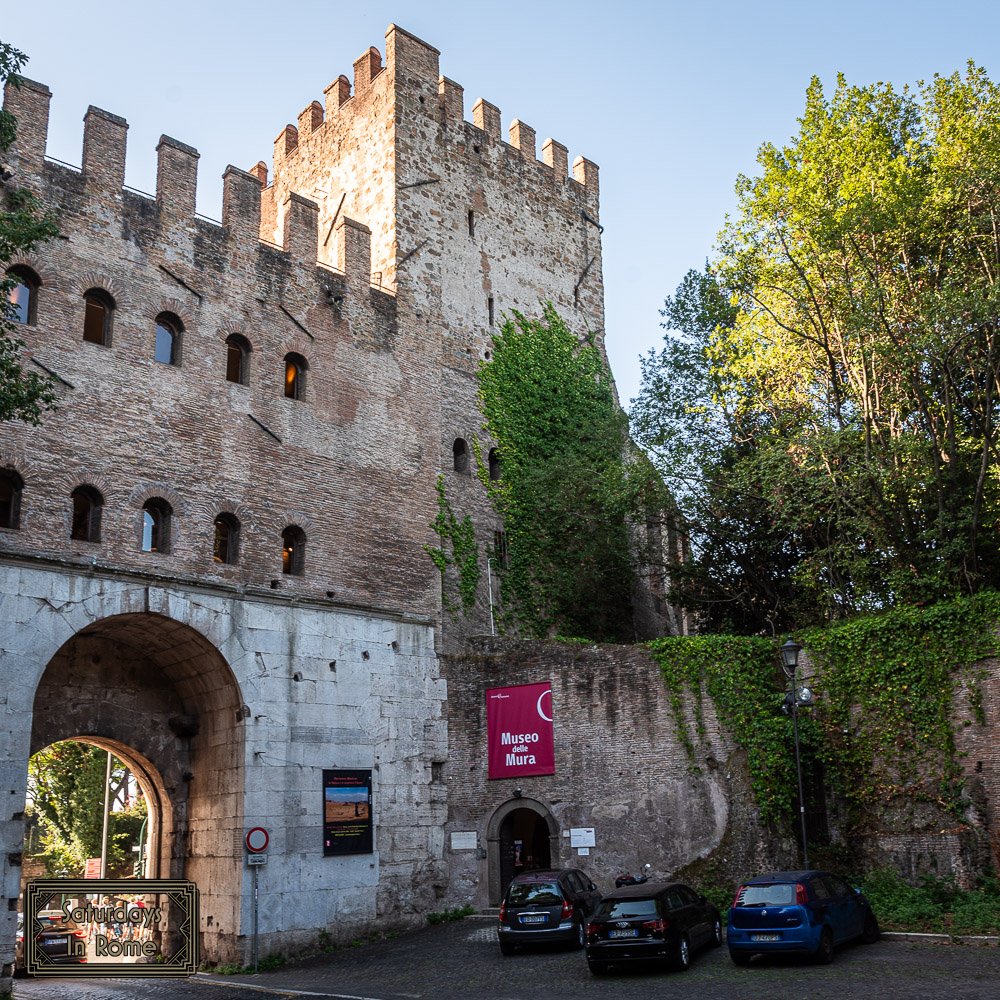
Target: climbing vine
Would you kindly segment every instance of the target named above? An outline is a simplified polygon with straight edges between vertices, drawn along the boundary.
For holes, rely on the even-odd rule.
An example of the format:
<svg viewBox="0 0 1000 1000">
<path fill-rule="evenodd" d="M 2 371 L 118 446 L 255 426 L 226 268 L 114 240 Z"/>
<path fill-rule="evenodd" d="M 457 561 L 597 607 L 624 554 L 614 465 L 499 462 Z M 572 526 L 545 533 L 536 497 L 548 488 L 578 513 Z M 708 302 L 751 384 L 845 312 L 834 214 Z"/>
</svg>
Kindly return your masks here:
<svg viewBox="0 0 1000 1000">
<path fill-rule="evenodd" d="M 440 547 L 424 546 L 425 550 L 441 574 L 443 606 L 450 613 L 457 612 L 459 605 L 448 597 L 449 567 L 456 569 L 457 589 L 461 609 L 466 613 L 474 606 L 480 579 L 479 550 L 472 521 L 468 514 L 459 521 L 447 499 L 444 476 L 439 474 L 436 483 L 436 490 L 438 498 L 438 512 L 431 526 L 441 539 Z"/>
<path fill-rule="evenodd" d="M 798 636 L 808 649 L 816 666 L 817 720 L 824 732 L 820 751 L 840 795 L 853 809 L 855 822 L 863 822 L 865 812 L 877 804 L 901 797 L 930 802 L 959 815 L 966 805 L 961 792 L 961 768 L 956 751 L 955 714 L 964 701 L 975 723 L 984 724 L 981 690 L 982 674 L 970 665 L 998 652 L 996 629 L 1000 611 L 1000 594 L 986 592 L 925 608 L 905 607 L 875 616 L 866 616 L 832 627 L 807 630 Z"/>
<path fill-rule="evenodd" d="M 660 638 L 649 644 L 650 651 L 658 664 L 668 690 L 677 736 L 693 765 L 697 757 L 695 740 L 706 740 L 703 699 L 706 694 L 711 698 L 721 723 L 746 750 L 752 788 L 764 820 L 788 818 L 796 785 L 790 720 L 780 713 L 783 695 L 777 679 L 778 670 L 774 643 L 763 638 L 708 635 L 704 636 Z M 685 713 L 685 692 L 692 693 L 693 739 Z"/>
<path fill-rule="evenodd" d="M 965 807 L 954 729 L 956 711 L 965 705 L 971 718 L 965 725 L 984 724 L 981 688 L 983 673 L 974 662 L 1000 653 L 996 630 L 1000 615 L 1000 593 L 982 593 L 926 608 L 907 607 L 797 634 L 811 663 L 802 662 L 815 696 L 815 708 L 799 712 L 800 738 L 804 758 L 821 760 L 838 798 L 848 806 L 851 827 L 862 829 L 879 806 L 901 798 L 928 802 L 960 816 Z M 694 767 L 700 742 L 705 742 L 704 696 L 710 696 L 721 723 L 746 751 L 753 790 L 763 819 L 789 820 L 796 788 L 791 720 L 781 713 L 784 685 L 775 643 L 768 639 L 712 635 L 657 639 L 648 646 L 660 668 L 668 693 L 677 737 Z"/>
<path fill-rule="evenodd" d="M 478 375 L 480 401 L 488 432 L 502 457 L 502 476 L 490 479 L 476 442 L 479 473 L 504 524 L 506 552 L 499 578 L 505 611 L 525 635 L 544 636 L 557 632 L 597 639 L 632 639 L 631 589 L 632 563 L 628 525 L 641 477 L 626 463 L 627 420 L 615 401 L 611 378 L 599 349 L 590 338 L 581 341 L 548 303 L 541 318 L 533 319 L 515 312 L 495 335 L 491 360 L 482 363 Z"/>
</svg>

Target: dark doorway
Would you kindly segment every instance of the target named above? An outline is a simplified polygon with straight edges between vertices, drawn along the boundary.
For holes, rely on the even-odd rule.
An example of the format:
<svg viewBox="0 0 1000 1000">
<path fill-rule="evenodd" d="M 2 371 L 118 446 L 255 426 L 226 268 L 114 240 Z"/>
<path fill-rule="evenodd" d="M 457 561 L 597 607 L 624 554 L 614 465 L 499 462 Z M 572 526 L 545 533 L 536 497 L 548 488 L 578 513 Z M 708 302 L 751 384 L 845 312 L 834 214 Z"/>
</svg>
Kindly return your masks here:
<svg viewBox="0 0 1000 1000">
<path fill-rule="evenodd" d="M 543 816 L 530 808 L 518 808 L 509 813 L 502 821 L 499 832 L 500 874 L 500 892 L 502 897 L 514 876 L 523 872 L 551 867 L 551 856 L 548 824 Z"/>
</svg>

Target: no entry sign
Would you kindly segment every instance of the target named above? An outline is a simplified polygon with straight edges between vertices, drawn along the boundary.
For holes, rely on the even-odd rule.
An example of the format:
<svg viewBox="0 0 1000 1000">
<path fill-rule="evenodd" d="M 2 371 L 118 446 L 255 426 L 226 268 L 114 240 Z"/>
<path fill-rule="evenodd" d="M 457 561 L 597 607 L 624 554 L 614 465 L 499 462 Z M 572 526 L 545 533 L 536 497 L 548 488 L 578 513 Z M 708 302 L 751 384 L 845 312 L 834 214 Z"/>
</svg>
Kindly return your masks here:
<svg viewBox="0 0 1000 1000">
<path fill-rule="evenodd" d="M 248 852 L 254 854 L 258 854 L 266 851 L 269 841 L 269 835 L 265 828 L 261 827 L 255 827 L 248 830 L 245 836 L 245 844 Z"/>
</svg>

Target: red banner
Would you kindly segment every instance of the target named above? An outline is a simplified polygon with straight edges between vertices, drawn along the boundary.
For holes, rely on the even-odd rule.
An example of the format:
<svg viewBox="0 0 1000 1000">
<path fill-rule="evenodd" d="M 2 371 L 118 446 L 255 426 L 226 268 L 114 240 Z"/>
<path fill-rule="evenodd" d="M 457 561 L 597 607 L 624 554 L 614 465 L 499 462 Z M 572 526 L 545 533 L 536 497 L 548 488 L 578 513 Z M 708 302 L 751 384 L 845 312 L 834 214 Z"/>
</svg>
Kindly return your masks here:
<svg viewBox="0 0 1000 1000">
<path fill-rule="evenodd" d="M 486 693 L 488 750 L 488 777 L 492 779 L 536 775 L 555 774 L 552 714 L 552 695 L 550 682 L 511 687 L 488 689 Z"/>
</svg>

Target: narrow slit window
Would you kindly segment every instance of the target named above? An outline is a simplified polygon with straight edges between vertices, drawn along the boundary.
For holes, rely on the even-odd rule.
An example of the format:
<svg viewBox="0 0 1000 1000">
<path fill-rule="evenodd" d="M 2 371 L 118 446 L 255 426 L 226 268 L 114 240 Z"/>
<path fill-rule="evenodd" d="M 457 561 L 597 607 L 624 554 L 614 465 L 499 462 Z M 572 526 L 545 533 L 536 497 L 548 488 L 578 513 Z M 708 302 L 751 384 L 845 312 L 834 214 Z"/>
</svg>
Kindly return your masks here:
<svg viewBox="0 0 1000 1000">
<path fill-rule="evenodd" d="M 306 536 L 303 530 L 297 526 L 288 526 L 282 533 L 282 573 L 290 575 L 300 575 L 304 574 Z"/>
<path fill-rule="evenodd" d="M 470 467 L 469 456 L 469 447 L 467 442 L 463 438 L 458 438 L 454 440 L 453 449 L 453 465 L 454 471 L 461 473 L 467 473 Z"/>
<path fill-rule="evenodd" d="M 494 556 L 495 564 L 501 569 L 505 569 L 509 568 L 509 553 L 506 533 L 501 530 L 494 530 Z"/>
<path fill-rule="evenodd" d="M 83 341 L 104 346 L 110 346 L 111 330 L 111 323 L 114 306 L 113 300 L 101 289 L 91 289 L 84 295 L 85 305 L 83 336 Z"/>
<path fill-rule="evenodd" d="M 498 450 L 494 448 L 488 452 L 488 473 L 490 481 L 497 481 L 501 479 L 502 473 L 501 462 Z"/>
<path fill-rule="evenodd" d="M 14 283 L 8 293 L 8 318 L 19 325 L 34 325 L 36 321 L 38 290 L 40 286 L 40 281 L 35 273 L 28 268 L 19 266 L 11 268 L 7 271 L 7 278 Z"/>
<path fill-rule="evenodd" d="M 488 311 L 488 318 L 489 326 L 493 327 L 495 323 L 495 313 L 494 296 L 489 296 L 487 301 Z"/>
<path fill-rule="evenodd" d="M 180 362 L 180 343 L 182 327 L 178 319 L 168 314 L 161 314 L 156 321 L 154 359 L 158 362 L 166 365 L 177 366 Z"/>
<path fill-rule="evenodd" d="M 308 366 L 304 358 L 297 354 L 289 353 L 285 358 L 284 397 L 289 399 L 300 400 L 304 399 L 305 387 L 305 374 Z"/>
<path fill-rule="evenodd" d="M 97 490 L 88 486 L 80 486 L 71 493 L 72 510 L 71 539 L 89 542 L 99 542 L 101 530 L 101 516 L 103 504 L 103 498 Z"/>
<path fill-rule="evenodd" d="M 470 237 L 475 237 L 475 215 L 474 210 L 468 210 L 468 232 Z"/>
<path fill-rule="evenodd" d="M 141 544 L 142 551 L 165 553 L 169 552 L 170 540 L 171 517 L 172 511 L 169 505 L 164 500 L 158 498 L 147 501 L 143 508 L 143 524 Z"/>
<path fill-rule="evenodd" d="M 226 341 L 226 381 L 244 385 L 248 384 L 250 346 L 248 341 L 240 335 L 234 334 L 228 337 Z"/>
<path fill-rule="evenodd" d="M 23 487 L 23 480 L 17 473 L 11 470 L 0 471 L 0 528 L 15 530 L 19 528 L 20 522 L 20 512 Z"/>
<path fill-rule="evenodd" d="M 224 564 L 235 564 L 238 558 L 240 527 L 238 519 L 230 514 L 220 514 L 214 521 L 214 535 L 213 558 L 214 562 Z"/>
</svg>

